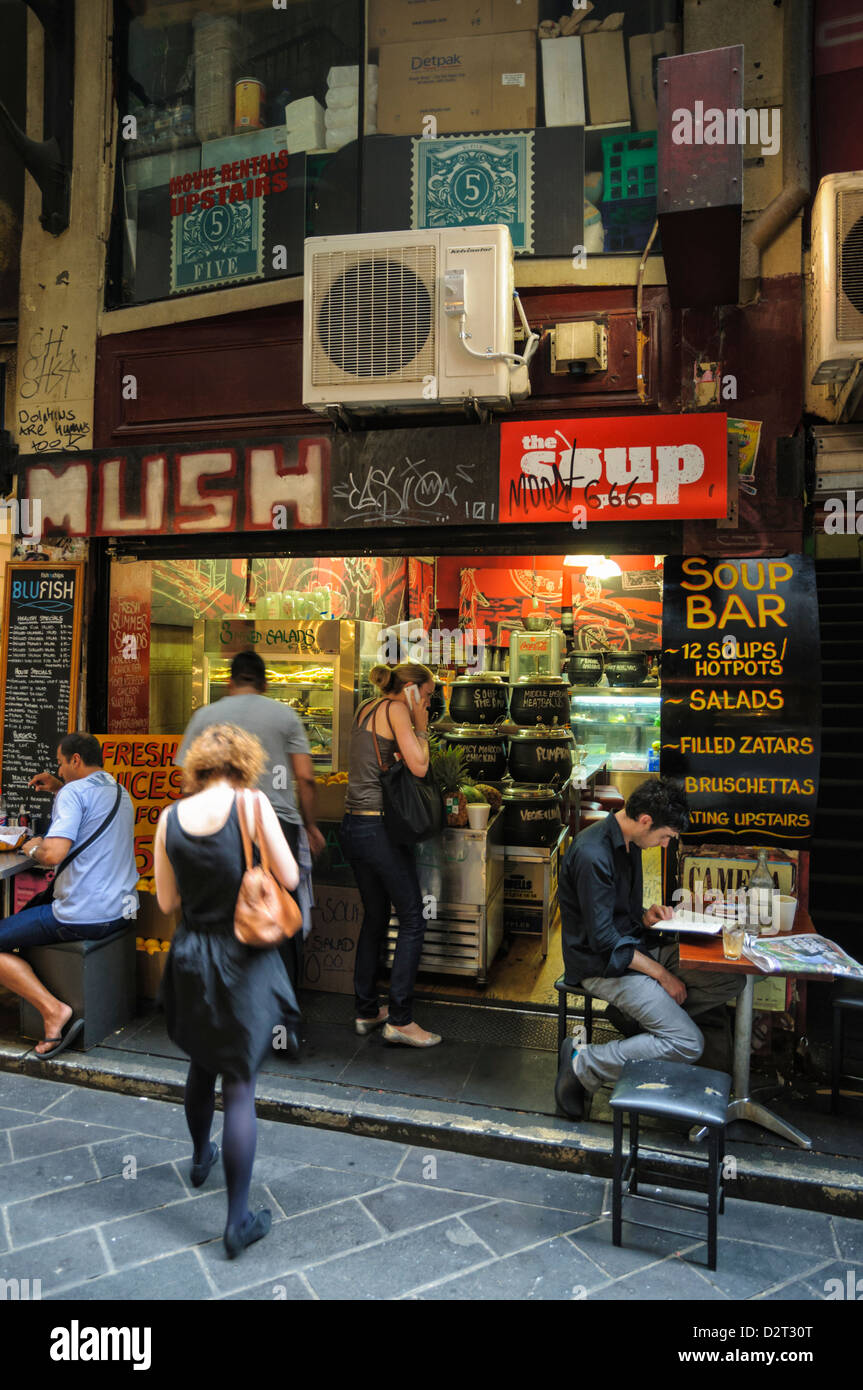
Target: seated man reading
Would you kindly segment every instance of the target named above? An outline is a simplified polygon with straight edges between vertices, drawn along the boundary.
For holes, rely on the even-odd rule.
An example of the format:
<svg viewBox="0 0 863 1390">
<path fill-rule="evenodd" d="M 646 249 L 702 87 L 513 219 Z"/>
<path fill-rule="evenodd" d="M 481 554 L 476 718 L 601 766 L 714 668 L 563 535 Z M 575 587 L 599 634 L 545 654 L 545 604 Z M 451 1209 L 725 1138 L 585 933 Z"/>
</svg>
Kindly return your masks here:
<svg viewBox="0 0 863 1390">
<path fill-rule="evenodd" d="M 60 739 L 57 751 L 59 779 L 44 771 L 31 779 L 30 786 L 56 793 L 51 823 L 45 836 L 30 838 L 22 849 L 39 866 L 56 868 L 52 901 L 29 906 L 0 923 L 0 983 L 32 1004 L 42 1016 L 45 1034 L 34 1050 L 40 1058 L 55 1057 L 65 1050 L 84 1027 L 82 1018 L 71 1024 L 73 1008 L 49 992 L 15 950 L 62 941 L 99 940 L 131 924 L 137 912 L 138 901 L 135 886 L 138 878 L 133 841 L 134 808 L 128 793 L 103 768 L 102 749 L 97 739 L 86 733 L 68 733 Z"/>
<path fill-rule="evenodd" d="M 651 779 L 636 787 L 623 808 L 581 831 L 563 861 L 559 881 L 565 978 L 570 984 L 581 983 L 590 995 L 608 1001 L 611 1020 L 631 1035 L 605 1044 L 580 1045 L 570 1037 L 562 1042 L 555 1096 L 560 1109 L 572 1119 L 582 1119 L 588 1098 L 603 1084 L 616 1081 L 626 1061 L 653 1059 L 696 1062 L 704 1050 L 704 1037 L 692 1018 L 739 995 L 744 979 L 723 973 L 679 970 L 677 943 L 664 944 L 647 929 L 672 915 L 672 908 L 655 904 L 645 911 L 643 904 L 642 850 L 666 845 L 688 827 L 688 806 L 678 785 L 667 779 Z"/>
</svg>

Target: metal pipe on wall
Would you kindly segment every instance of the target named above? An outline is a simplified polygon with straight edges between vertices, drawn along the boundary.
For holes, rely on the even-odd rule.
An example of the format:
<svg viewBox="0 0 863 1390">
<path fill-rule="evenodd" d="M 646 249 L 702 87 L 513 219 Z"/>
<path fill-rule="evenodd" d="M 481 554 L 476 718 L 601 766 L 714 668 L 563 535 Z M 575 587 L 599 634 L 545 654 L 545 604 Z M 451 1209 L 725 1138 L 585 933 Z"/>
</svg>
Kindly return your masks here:
<svg viewBox="0 0 863 1390">
<path fill-rule="evenodd" d="M 811 190 L 811 93 L 813 38 L 813 0 L 786 0 L 783 27 L 783 100 L 781 124 L 783 187 L 769 205 L 750 223 L 744 222 L 741 243 L 740 303 L 747 303 L 757 298 L 763 253 L 809 199 Z"/>
</svg>

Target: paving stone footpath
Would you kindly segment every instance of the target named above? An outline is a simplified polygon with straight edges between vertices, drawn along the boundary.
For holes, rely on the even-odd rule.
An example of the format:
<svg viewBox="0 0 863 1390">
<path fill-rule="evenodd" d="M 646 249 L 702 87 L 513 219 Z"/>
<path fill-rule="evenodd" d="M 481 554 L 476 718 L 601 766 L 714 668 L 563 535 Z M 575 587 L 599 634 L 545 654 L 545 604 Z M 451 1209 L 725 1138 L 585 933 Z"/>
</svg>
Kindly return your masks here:
<svg viewBox="0 0 863 1390">
<path fill-rule="evenodd" d="M 181 1106 L 0 1072 L 0 1281 L 40 1281 L 42 1300 L 498 1300 L 818 1300 L 863 1272 L 863 1221 L 730 1199 L 720 1223 L 718 1270 L 707 1271 L 702 1218 L 691 1213 L 667 1213 L 676 1226 L 695 1229 L 691 1239 L 624 1225 L 624 1247 L 611 1244 L 610 1184 L 601 1179 L 271 1121 L 260 1121 L 251 1205 L 268 1205 L 274 1218 L 271 1234 L 232 1263 L 224 1254 L 225 1193 L 219 1164 L 202 1190 L 189 1185 L 190 1145 Z"/>
</svg>

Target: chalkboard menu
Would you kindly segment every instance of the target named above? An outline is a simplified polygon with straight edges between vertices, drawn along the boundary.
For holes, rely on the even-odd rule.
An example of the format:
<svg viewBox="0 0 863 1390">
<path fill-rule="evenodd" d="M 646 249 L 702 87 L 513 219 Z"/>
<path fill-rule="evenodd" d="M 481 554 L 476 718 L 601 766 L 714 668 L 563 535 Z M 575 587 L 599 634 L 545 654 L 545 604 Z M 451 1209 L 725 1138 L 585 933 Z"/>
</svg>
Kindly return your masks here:
<svg viewBox="0 0 863 1390">
<path fill-rule="evenodd" d="M 667 557 L 664 566 L 661 774 L 682 778 L 693 817 L 686 838 L 805 850 L 812 833 L 817 796 L 820 753 L 820 643 L 814 564 L 808 556 L 791 555 L 779 558 L 737 558 Z"/>
<path fill-rule="evenodd" d="M 80 656 L 80 637 L 83 590 L 83 566 L 72 564 L 11 564 L 7 571 L 0 696 L 2 703 L 2 744 L 0 748 L 0 784 L 6 794 L 9 817 L 16 816 L 23 805 L 35 815 L 49 815 L 53 797 L 28 791 L 27 784 L 36 772 L 55 769 L 58 737 L 74 728 L 76 690 Z"/>
</svg>

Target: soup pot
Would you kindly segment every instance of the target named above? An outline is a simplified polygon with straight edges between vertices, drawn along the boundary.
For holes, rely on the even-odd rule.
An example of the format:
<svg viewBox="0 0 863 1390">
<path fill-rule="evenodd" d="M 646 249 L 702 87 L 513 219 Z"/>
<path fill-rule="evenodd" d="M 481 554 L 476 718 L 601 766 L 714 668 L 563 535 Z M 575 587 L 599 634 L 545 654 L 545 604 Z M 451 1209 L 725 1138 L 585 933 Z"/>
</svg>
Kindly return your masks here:
<svg viewBox="0 0 863 1390">
<path fill-rule="evenodd" d="M 640 686 L 646 678 L 648 669 L 648 655 L 643 652 L 621 653 L 617 651 L 604 654 L 605 669 L 609 686 Z"/>
<path fill-rule="evenodd" d="M 504 821 L 503 832 L 504 844 L 527 847 L 548 847 L 556 843 L 562 828 L 559 797 L 552 787 L 510 787 L 502 793 Z"/>
<path fill-rule="evenodd" d="M 585 685 L 592 686 L 598 683 L 603 674 L 603 663 L 601 655 L 584 653 L 572 656 L 569 661 L 567 671 L 569 679 L 573 685 Z"/>
<path fill-rule="evenodd" d="M 508 690 L 501 677 L 486 673 L 475 673 L 460 677 L 453 682 L 449 709 L 450 716 L 454 722 L 475 725 L 488 725 L 507 715 Z"/>
<path fill-rule="evenodd" d="M 544 676 L 524 676 L 513 686 L 510 701 L 510 718 L 512 723 L 524 726 L 535 726 L 541 724 L 548 726 L 562 726 L 570 729 L 570 693 L 568 684 L 562 677 Z"/>
<path fill-rule="evenodd" d="M 511 776 L 516 783 L 546 783 L 557 774 L 560 782 L 565 782 L 572 773 L 574 742 L 570 729 L 541 728 L 521 729 L 511 735 L 508 768 Z"/>
<path fill-rule="evenodd" d="M 448 746 L 461 749 L 465 772 L 477 780 L 496 782 L 504 777 L 507 767 L 506 739 L 500 731 L 486 725 L 465 726 L 447 731 L 443 737 Z"/>
</svg>

